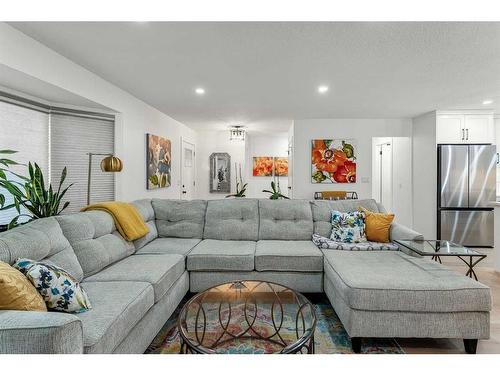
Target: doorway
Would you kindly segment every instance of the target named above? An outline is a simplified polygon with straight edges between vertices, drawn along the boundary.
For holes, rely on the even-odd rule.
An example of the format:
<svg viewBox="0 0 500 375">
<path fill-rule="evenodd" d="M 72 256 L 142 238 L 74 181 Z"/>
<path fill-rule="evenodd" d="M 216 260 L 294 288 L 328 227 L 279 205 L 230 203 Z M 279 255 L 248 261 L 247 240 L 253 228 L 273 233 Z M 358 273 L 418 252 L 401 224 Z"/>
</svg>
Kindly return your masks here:
<svg viewBox="0 0 500 375">
<path fill-rule="evenodd" d="M 388 212 L 393 212 L 393 170 L 393 165 L 392 144 L 390 140 L 376 145 L 376 154 L 377 158 L 376 163 L 376 170 L 375 172 L 378 177 L 375 181 L 378 186 L 375 187 L 376 194 L 374 198 L 384 206 Z"/>
<path fill-rule="evenodd" d="M 381 203 L 387 211 L 396 214 L 396 222 L 412 228 L 412 172 L 411 137 L 374 137 L 372 140 L 372 198 Z"/>
<path fill-rule="evenodd" d="M 190 200 L 194 198 L 195 194 L 195 145 L 192 143 L 185 140 L 180 141 L 182 145 L 181 160 L 181 191 L 180 198 L 186 200 Z"/>
</svg>

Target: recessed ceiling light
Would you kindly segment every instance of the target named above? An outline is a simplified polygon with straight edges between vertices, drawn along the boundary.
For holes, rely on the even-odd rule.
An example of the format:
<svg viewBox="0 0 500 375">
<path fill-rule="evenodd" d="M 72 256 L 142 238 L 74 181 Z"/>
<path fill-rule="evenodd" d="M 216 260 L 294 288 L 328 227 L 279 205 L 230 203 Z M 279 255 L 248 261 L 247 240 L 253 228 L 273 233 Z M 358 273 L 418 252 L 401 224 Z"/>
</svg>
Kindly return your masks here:
<svg viewBox="0 0 500 375">
<path fill-rule="evenodd" d="M 205 89 L 204 89 L 200 87 L 199 87 L 195 89 L 196 94 L 201 95 L 205 94 Z"/>
<path fill-rule="evenodd" d="M 493 103 L 493 100 L 485 100 L 481 103 L 484 105 L 488 105 Z"/>
<path fill-rule="evenodd" d="M 325 85 L 322 85 L 318 87 L 318 91 L 320 94 L 324 94 L 324 93 L 328 92 L 329 88 L 329 87 Z"/>
</svg>

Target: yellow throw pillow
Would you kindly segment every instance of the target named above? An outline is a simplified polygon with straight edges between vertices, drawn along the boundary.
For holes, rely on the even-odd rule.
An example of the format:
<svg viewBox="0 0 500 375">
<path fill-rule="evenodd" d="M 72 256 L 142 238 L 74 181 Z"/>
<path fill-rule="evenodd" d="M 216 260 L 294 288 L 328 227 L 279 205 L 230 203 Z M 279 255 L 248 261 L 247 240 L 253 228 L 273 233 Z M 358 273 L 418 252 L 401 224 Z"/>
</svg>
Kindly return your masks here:
<svg viewBox="0 0 500 375">
<path fill-rule="evenodd" d="M 0 310 L 12 310 L 35 311 L 47 311 L 46 305 L 42 297 L 28 279 L 21 272 L 4 262 L 0 261 Z"/>
<path fill-rule="evenodd" d="M 368 241 L 386 243 L 390 242 L 390 227 L 395 215 L 391 214 L 376 213 L 368 210 L 360 206 L 359 210 L 363 211 L 366 217 L 365 222 L 365 228 L 366 236 Z"/>
</svg>

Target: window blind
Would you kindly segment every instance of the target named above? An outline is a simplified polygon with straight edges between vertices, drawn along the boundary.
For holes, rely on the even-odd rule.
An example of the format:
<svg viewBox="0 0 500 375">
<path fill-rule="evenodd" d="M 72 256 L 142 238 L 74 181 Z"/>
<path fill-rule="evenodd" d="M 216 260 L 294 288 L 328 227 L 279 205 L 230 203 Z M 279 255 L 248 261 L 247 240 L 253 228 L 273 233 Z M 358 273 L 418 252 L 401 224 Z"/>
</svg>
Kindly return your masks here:
<svg viewBox="0 0 500 375">
<path fill-rule="evenodd" d="M 48 111 L 42 108 L 37 109 L 35 106 L 21 106 L 0 100 L 0 149 L 10 149 L 18 151 L 16 154 L 3 156 L 21 163 L 26 164 L 31 161 L 38 164 L 47 178 L 49 173 L 49 116 Z M 4 210 L 0 211 L 0 224 L 8 224 L 13 217 L 17 216 L 17 211 L 14 209 Z M 27 166 L 17 165 L 10 168 L 13 172 L 23 175 L 28 175 Z M 11 195 L 2 189 L 2 193 L 6 196 L 6 205 L 13 203 Z M 9 173 L 9 179 L 19 181 L 20 179 Z M 25 221 L 20 218 L 20 222 Z"/>
<path fill-rule="evenodd" d="M 66 165 L 68 172 L 65 184 L 74 183 L 64 197 L 62 202 L 71 201 L 64 213 L 70 213 L 77 212 L 86 205 L 87 195 L 88 153 L 114 153 L 114 121 L 109 119 L 85 117 L 76 114 L 52 113 L 50 121 L 50 147 L 51 179 L 53 186 L 58 186 L 62 170 Z M 110 201 L 114 200 L 115 192 L 115 182 L 114 173 L 101 172 L 100 162 L 104 156 L 93 156 L 92 167 L 91 202 Z"/>
</svg>

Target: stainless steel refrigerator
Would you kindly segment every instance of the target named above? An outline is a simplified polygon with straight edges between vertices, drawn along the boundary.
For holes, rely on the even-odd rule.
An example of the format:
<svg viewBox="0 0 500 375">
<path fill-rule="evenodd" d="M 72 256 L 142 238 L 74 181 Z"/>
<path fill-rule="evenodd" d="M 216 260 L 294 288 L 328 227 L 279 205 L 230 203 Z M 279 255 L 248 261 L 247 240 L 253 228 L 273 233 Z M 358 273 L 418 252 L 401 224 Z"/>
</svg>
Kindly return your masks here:
<svg viewBox="0 0 500 375">
<path fill-rule="evenodd" d="M 438 239 L 447 240 L 470 247 L 494 247 L 494 214 L 492 202 L 496 201 L 496 165 L 497 161 L 496 146 L 488 145 L 438 145 L 438 160 L 437 229 Z"/>
</svg>

